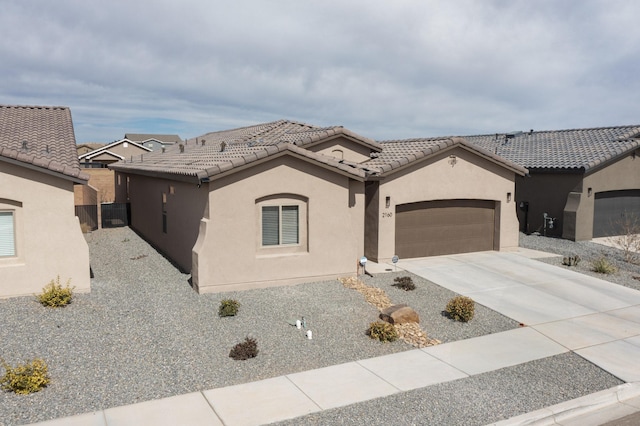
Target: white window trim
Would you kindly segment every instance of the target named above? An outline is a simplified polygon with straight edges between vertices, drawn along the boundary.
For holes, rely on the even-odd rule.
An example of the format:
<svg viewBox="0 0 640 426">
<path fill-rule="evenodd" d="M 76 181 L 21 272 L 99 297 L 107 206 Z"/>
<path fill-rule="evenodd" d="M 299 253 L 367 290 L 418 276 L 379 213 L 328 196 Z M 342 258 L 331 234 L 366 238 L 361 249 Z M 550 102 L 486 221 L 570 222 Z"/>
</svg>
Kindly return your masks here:
<svg viewBox="0 0 640 426">
<path fill-rule="evenodd" d="M 0 267 L 9 266 L 23 265 L 25 261 L 23 247 L 24 243 L 23 228 L 22 203 L 18 201 L 0 198 L 0 211 L 5 212 L 13 212 L 13 220 L 14 256 L 0 256 Z"/>
<path fill-rule="evenodd" d="M 0 248 L 0 258 L 4 259 L 17 257 L 16 240 L 16 215 L 14 210 L 4 210 L 0 210 L 0 232 L 6 232 L 6 236 L 0 233 Z"/>
</svg>

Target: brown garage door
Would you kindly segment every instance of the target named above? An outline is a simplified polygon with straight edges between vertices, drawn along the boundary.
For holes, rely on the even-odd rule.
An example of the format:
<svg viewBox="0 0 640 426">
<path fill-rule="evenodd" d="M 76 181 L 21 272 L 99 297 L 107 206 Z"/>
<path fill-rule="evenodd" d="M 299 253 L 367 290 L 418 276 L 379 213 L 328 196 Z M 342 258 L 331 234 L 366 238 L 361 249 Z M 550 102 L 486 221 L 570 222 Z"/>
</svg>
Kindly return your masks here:
<svg viewBox="0 0 640 426">
<path fill-rule="evenodd" d="M 633 225 L 640 217 L 640 190 L 620 190 L 616 191 L 600 192 L 595 194 L 594 201 L 593 237 L 602 237 L 620 235 L 626 234 Z"/>
<path fill-rule="evenodd" d="M 494 250 L 495 210 L 495 202 L 483 200 L 442 200 L 404 204 L 396 206 L 396 254 L 401 258 L 409 258 L 490 250 Z"/>
</svg>

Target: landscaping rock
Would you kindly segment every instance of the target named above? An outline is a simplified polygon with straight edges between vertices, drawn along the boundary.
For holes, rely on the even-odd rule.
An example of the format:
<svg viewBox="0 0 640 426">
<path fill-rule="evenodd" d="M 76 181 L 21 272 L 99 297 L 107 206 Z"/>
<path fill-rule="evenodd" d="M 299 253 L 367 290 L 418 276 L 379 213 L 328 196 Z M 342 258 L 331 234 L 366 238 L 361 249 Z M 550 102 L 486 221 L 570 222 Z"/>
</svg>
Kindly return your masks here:
<svg viewBox="0 0 640 426">
<path fill-rule="evenodd" d="M 383 320 L 392 324 L 419 323 L 420 322 L 419 315 L 413 309 L 409 307 L 405 304 L 398 304 L 385 309 L 381 313 L 379 318 Z"/>
</svg>

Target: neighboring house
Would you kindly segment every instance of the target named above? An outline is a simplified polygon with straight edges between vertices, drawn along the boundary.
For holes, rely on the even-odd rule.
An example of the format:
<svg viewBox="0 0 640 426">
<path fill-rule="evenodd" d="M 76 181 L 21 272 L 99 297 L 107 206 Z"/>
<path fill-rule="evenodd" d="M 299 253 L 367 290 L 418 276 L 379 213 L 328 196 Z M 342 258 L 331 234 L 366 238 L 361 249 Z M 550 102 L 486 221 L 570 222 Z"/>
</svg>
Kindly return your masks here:
<svg viewBox="0 0 640 426">
<path fill-rule="evenodd" d="M 85 143 L 83 144 L 78 144 L 76 147 L 78 156 L 82 155 L 100 148 L 106 145 L 102 143 Z"/>
<path fill-rule="evenodd" d="M 116 201 L 131 203 L 131 226 L 184 270 L 191 273 L 193 287 L 200 292 L 225 291 L 322 280 L 356 273 L 358 259 L 364 255 L 376 261 L 389 261 L 396 253 L 402 258 L 478 250 L 502 250 L 518 246 L 518 226 L 514 204 L 515 176 L 527 173 L 524 168 L 458 139 L 413 140 L 378 143 L 341 127 L 324 128 L 282 120 L 276 122 L 212 133 L 167 148 L 110 165 L 116 172 Z"/>
<path fill-rule="evenodd" d="M 82 168 L 106 168 L 108 164 L 114 163 L 121 160 L 146 153 L 151 151 L 151 149 L 125 138 L 102 146 L 97 149 L 87 152 L 78 156 Z"/>
<path fill-rule="evenodd" d="M 150 152 L 151 148 L 146 147 L 138 143 L 125 138 L 106 145 L 102 145 L 98 148 L 92 151 L 87 152 L 79 156 L 80 165 L 85 173 L 90 176 L 89 185 L 96 190 L 96 196 L 98 203 L 113 202 L 115 197 L 114 182 L 114 172 L 106 167 L 112 163 Z M 87 198 L 76 195 L 76 198 Z"/>
<path fill-rule="evenodd" d="M 630 217 L 640 218 L 640 138 L 640 126 L 620 126 L 614 127 L 551 131 L 536 131 L 464 137 L 471 143 L 521 165 L 529 169 L 529 175 L 516 180 L 516 198 L 521 231 L 533 232 L 575 240 L 590 240 L 591 238 L 624 234 L 625 230 L 621 224 Z"/>
<path fill-rule="evenodd" d="M 174 144 L 183 142 L 178 135 L 149 134 L 137 134 L 127 133 L 124 138 L 134 142 L 135 142 L 148 148 L 154 151 L 162 149 Z"/>
<path fill-rule="evenodd" d="M 0 297 L 25 296 L 41 292 L 43 287 L 59 275 L 63 285 L 69 278 L 76 291 L 90 291 L 90 271 L 88 246 L 82 234 L 78 219 L 74 214 L 74 184 L 86 184 L 88 176 L 81 172 L 78 161 L 75 138 L 70 110 L 65 107 L 21 106 L 1 105 L 0 113 Z"/>
</svg>

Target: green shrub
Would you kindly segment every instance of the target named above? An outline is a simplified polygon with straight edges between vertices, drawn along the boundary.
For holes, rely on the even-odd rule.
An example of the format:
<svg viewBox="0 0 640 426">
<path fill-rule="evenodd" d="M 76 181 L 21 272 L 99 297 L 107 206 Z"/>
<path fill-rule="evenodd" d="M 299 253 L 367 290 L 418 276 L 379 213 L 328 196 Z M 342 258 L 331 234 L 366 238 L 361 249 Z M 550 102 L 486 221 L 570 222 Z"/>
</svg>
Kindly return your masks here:
<svg viewBox="0 0 640 426">
<path fill-rule="evenodd" d="M 238 301 L 231 299 L 225 299 L 220 302 L 219 311 L 219 316 L 222 317 L 231 316 L 235 316 L 237 313 L 240 305 Z"/>
<path fill-rule="evenodd" d="M 463 296 L 456 296 L 449 301 L 447 305 L 445 310 L 449 317 L 454 320 L 462 322 L 468 322 L 473 318 L 475 306 L 474 302 L 471 298 Z"/>
<path fill-rule="evenodd" d="M 73 296 L 73 288 L 69 287 L 70 279 L 67 282 L 64 288 L 60 283 L 60 278 L 58 275 L 56 280 L 52 280 L 48 285 L 43 288 L 43 292 L 37 297 L 38 301 L 43 305 L 49 307 L 63 307 L 71 303 Z"/>
<path fill-rule="evenodd" d="M 47 364 L 41 359 L 36 358 L 31 361 L 24 364 L 18 364 L 15 368 L 6 363 L 3 359 L 0 362 L 6 371 L 4 376 L 0 377 L 0 385 L 3 389 L 14 392 L 18 394 L 28 394 L 36 392 L 47 386 L 50 381 Z"/>
<path fill-rule="evenodd" d="M 414 283 L 413 282 L 411 277 L 405 276 L 403 277 L 396 277 L 394 280 L 394 284 L 392 284 L 392 286 L 400 288 L 406 291 L 414 290 L 416 288 Z"/>
<path fill-rule="evenodd" d="M 382 342 L 392 342 L 398 339 L 398 335 L 397 331 L 393 325 L 389 323 L 381 321 L 377 321 L 370 324 L 367 334 L 370 338 L 378 340 Z"/>
<path fill-rule="evenodd" d="M 592 262 L 593 269 L 594 272 L 605 274 L 612 274 L 617 271 L 616 267 L 608 261 L 606 257 L 603 256 Z"/>
<path fill-rule="evenodd" d="M 247 337 L 244 342 L 239 343 L 234 346 L 231 350 L 229 356 L 235 360 L 245 360 L 256 357 L 258 353 L 257 345 L 257 341 L 253 338 Z"/>
<path fill-rule="evenodd" d="M 568 266 L 577 266 L 581 260 L 581 259 L 579 255 L 574 255 L 576 256 L 567 256 L 563 257 L 562 264 Z"/>
</svg>

